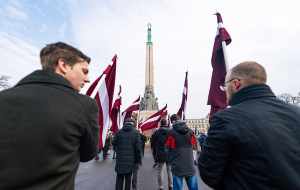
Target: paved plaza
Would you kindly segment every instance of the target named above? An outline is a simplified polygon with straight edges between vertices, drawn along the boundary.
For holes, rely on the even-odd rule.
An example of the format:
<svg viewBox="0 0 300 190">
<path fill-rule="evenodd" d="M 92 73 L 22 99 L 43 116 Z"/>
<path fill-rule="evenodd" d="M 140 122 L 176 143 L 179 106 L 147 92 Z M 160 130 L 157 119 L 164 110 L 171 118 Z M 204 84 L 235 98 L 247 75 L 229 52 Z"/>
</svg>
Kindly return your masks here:
<svg viewBox="0 0 300 190">
<path fill-rule="evenodd" d="M 84 163 L 80 163 L 78 171 L 75 180 L 75 190 L 115 190 L 116 173 L 114 169 L 116 160 L 112 159 L 113 150 L 110 150 L 110 154 L 105 161 L 101 152 L 99 160 L 92 160 L 88 162 Z M 138 189 L 143 190 L 157 190 L 158 188 L 157 171 L 157 167 L 153 168 L 154 163 L 152 154 L 150 148 L 146 147 L 142 165 L 139 170 L 138 177 Z M 197 167 L 198 185 L 200 190 L 211 190 L 211 188 L 204 184 L 199 175 L 199 172 Z M 168 189 L 167 186 L 167 173 L 164 167 L 164 189 Z M 184 180 L 183 190 L 188 190 L 188 189 Z"/>
</svg>

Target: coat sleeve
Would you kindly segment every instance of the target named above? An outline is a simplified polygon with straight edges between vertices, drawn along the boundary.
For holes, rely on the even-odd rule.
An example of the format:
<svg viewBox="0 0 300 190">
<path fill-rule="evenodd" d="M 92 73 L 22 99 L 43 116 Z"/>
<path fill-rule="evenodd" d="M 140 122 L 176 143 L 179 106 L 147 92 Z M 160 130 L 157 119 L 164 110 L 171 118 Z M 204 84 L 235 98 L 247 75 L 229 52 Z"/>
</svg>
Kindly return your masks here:
<svg viewBox="0 0 300 190">
<path fill-rule="evenodd" d="M 90 107 L 88 117 L 89 115 L 88 121 L 89 123 L 87 124 L 86 131 L 85 135 L 82 137 L 80 145 L 80 161 L 83 162 L 89 161 L 95 157 L 98 151 L 99 145 L 99 128 L 100 128 L 98 124 L 99 118 L 99 110 L 97 104 L 95 100 L 94 99 Z"/>
<path fill-rule="evenodd" d="M 135 141 L 135 163 L 139 163 L 140 164 L 141 162 L 141 158 L 142 160 L 141 155 L 141 134 L 140 136 L 139 132 L 137 132 L 137 137 Z"/>
<path fill-rule="evenodd" d="M 166 156 L 168 161 L 170 161 L 170 155 L 171 147 L 175 147 L 175 141 L 173 137 L 169 134 L 169 131 L 167 135 L 167 140 L 165 144 L 165 150 Z"/>
<path fill-rule="evenodd" d="M 225 170 L 228 162 L 229 156 L 229 151 L 230 153 L 227 136 L 227 131 L 225 126 L 224 121 L 217 116 L 212 116 L 211 123 L 209 131 L 199 157 L 198 160 L 198 166 L 200 175 L 203 181 L 212 188 L 217 189 L 223 186 L 223 181 L 225 174 Z"/>
</svg>

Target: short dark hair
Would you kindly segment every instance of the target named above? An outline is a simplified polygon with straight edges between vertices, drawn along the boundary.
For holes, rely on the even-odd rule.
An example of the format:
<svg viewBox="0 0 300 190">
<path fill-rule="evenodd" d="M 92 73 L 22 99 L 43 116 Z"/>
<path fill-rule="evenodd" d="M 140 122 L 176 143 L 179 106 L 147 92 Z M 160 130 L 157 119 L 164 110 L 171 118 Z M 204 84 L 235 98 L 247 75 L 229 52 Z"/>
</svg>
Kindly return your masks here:
<svg viewBox="0 0 300 190">
<path fill-rule="evenodd" d="M 85 55 L 79 50 L 65 43 L 61 42 L 56 42 L 58 43 L 49 44 L 44 48 L 41 50 L 40 55 L 40 60 L 42 65 L 42 69 L 44 70 L 48 70 L 55 71 L 59 59 L 63 59 L 71 66 L 72 66 L 78 62 L 87 61 L 89 64 L 91 60 L 88 56 Z"/>
<path fill-rule="evenodd" d="M 180 120 L 180 118 L 178 114 L 173 114 L 170 119 L 172 123 L 172 121 L 175 121 Z"/>
<path fill-rule="evenodd" d="M 166 126 L 167 122 L 166 119 L 161 119 L 161 126 Z"/>
<path fill-rule="evenodd" d="M 230 73 L 231 78 L 232 78 L 236 77 L 241 79 L 244 80 L 245 84 L 248 85 L 256 84 L 261 83 L 266 83 L 267 77 L 264 67 L 257 63 L 253 61 L 246 61 L 237 65 L 231 69 L 231 75 Z"/>
</svg>

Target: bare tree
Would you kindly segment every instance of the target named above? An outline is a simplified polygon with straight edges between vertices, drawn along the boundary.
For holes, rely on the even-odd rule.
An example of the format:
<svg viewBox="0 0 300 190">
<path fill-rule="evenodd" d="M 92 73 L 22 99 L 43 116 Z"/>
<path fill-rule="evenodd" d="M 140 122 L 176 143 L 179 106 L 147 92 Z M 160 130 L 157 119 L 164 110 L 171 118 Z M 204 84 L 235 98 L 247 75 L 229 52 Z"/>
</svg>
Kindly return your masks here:
<svg viewBox="0 0 300 190">
<path fill-rule="evenodd" d="M 10 84 L 9 86 L 8 79 L 11 77 L 3 75 L 1 76 L 0 77 L 0 91 L 3 90 L 10 88 Z"/>
<path fill-rule="evenodd" d="M 291 96 L 293 95 L 286 93 L 285 93 L 278 96 L 276 97 L 279 99 L 289 104 L 298 106 L 300 102 L 300 96 L 299 98 L 300 94 L 300 91 L 298 95 L 299 95 L 298 97 Z"/>
</svg>

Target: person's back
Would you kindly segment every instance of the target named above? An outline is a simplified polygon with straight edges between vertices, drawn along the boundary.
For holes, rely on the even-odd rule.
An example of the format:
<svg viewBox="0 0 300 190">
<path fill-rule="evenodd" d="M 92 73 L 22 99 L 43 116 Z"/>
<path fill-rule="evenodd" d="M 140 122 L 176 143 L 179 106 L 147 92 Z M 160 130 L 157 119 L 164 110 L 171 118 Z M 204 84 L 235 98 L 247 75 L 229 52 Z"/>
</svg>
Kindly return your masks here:
<svg viewBox="0 0 300 190">
<path fill-rule="evenodd" d="M 185 122 L 180 119 L 179 115 L 175 114 L 171 115 L 171 120 L 173 129 L 168 131 L 167 140 L 165 146 L 166 155 L 170 161 L 172 174 L 173 178 L 173 189 L 182 189 L 182 182 L 183 178 L 185 178 L 187 185 L 190 190 L 198 190 L 197 178 L 196 169 L 194 164 L 193 149 L 194 143 L 195 145 L 194 132 L 190 129 L 189 129 Z"/>
<path fill-rule="evenodd" d="M 195 166 L 194 165 L 193 154 L 194 136 L 193 131 L 189 129 L 184 121 L 180 120 L 177 121 L 172 124 L 173 128 L 173 129 L 169 130 L 168 135 L 168 139 L 166 143 L 168 149 L 166 151 L 169 156 L 169 161 L 170 159 L 172 173 L 178 176 L 184 177 L 188 177 L 193 176 L 196 172 Z M 171 144 L 169 143 L 173 143 L 170 141 L 172 141 L 175 143 Z"/>
<path fill-rule="evenodd" d="M 227 118 L 222 121 L 228 123 L 227 128 L 227 142 L 233 153 L 227 167 L 226 173 L 231 175 L 224 175 L 225 189 L 231 189 L 235 187 L 238 189 L 244 188 L 257 189 L 293 189 L 300 188 L 300 137 L 300 132 L 299 128 L 300 120 L 300 108 L 288 104 L 278 99 L 273 95 L 269 93 L 266 98 L 263 92 L 260 97 L 249 99 L 242 102 L 218 114 L 219 117 Z M 252 86 L 248 86 L 241 90 L 237 95 L 244 93 Z M 262 89 L 269 88 L 266 86 L 262 86 Z"/>
<path fill-rule="evenodd" d="M 123 181 L 125 177 L 125 188 L 126 190 L 130 189 L 131 183 L 131 177 L 132 173 L 134 170 L 135 164 L 140 164 L 141 162 L 141 142 L 140 133 L 136 130 L 135 129 L 133 124 L 134 122 L 132 119 L 128 118 L 125 124 L 121 130 L 118 130 L 112 142 L 113 146 L 117 146 L 117 150 L 116 163 L 115 170 L 117 174 L 116 183 L 116 190 L 123 190 Z"/>
<path fill-rule="evenodd" d="M 249 85 L 240 89 L 229 99 L 231 107 L 220 112 L 212 116 L 210 128 L 199 159 L 199 168 L 201 177 L 205 183 L 214 188 L 229 189 L 300 189 L 300 137 L 300 132 L 299 128 L 300 122 L 300 108 L 288 104 L 276 98 L 268 85 L 262 83 Z M 226 78 L 233 78 L 234 76 L 230 76 Z"/>
<path fill-rule="evenodd" d="M 165 149 L 165 144 L 167 140 L 168 131 L 169 131 L 166 125 L 167 123 L 168 122 L 164 119 L 162 119 L 160 128 L 154 132 L 152 140 L 156 147 L 156 159 L 158 163 L 158 189 L 161 190 L 163 189 L 163 181 L 164 183 L 163 175 L 163 171 L 164 165 L 166 165 L 168 181 L 168 189 L 171 190 L 173 189 L 173 183 L 171 169 L 170 162 L 166 154 Z"/>
<path fill-rule="evenodd" d="M 168 162 L 165 151 L 165 144 L 167 140 L 167 136 L 168 128 L 166 126 L 162 126 L 157 130 L 156 130 L 153 137 L 156 137 L 153 140 L 156 147 L 156 158 L 157 162 L 161 163 Z"/>
<path fill-rule="evenodd" d="M 13 88 L 0 92 L 0 169 L 0 189 L 74 189 L 74 181 L 77 169 L 80 161 L 89 161 L 95 156 L 97 149 L 99 137 L 98 114 L 98 110 L 96 102 L 92 99 L 84 95 L 79 94 L 65 78 L 51 71 L 44 70 L 34 72 L 22 80 Z"/>
</svg>

